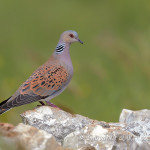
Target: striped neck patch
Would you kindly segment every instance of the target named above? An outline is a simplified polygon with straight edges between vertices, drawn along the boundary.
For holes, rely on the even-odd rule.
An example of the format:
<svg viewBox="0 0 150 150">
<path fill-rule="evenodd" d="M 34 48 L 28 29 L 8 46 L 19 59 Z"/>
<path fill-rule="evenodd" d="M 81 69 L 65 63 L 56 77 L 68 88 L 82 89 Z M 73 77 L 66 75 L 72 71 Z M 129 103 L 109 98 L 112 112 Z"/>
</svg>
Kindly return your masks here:
<svg viewBox="0 0 150 150">
<path fill-rule="evenodd" d="M 60 43 L 62 44 L 58 44 L 56 48 L 56 53 L 59 53 L 63 52 L 63 51 L 65 47 L 65 43 Z"/>
</svg>

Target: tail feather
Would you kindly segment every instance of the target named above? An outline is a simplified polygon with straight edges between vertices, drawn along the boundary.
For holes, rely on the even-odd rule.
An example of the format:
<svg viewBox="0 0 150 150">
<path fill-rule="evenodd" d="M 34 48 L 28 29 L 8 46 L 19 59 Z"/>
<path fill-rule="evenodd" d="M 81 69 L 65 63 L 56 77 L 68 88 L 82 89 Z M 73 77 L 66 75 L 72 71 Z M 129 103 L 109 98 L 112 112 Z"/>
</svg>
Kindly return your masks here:
<svg viewBox="0 0 150 150">
<path fill-rule="evenodd" d="M 9 98 L 0 103 L 0 115 L 6 112 L 12 108 L 3 108 L 3 105 L 7 103 L 7 101 L 12 97 L 9 97 Z"/>
<path fill-rule="evenodd" d="M 12 108 L 1 109 L 0 107 L 0 115 L 6 112 Z"/>
</svg>

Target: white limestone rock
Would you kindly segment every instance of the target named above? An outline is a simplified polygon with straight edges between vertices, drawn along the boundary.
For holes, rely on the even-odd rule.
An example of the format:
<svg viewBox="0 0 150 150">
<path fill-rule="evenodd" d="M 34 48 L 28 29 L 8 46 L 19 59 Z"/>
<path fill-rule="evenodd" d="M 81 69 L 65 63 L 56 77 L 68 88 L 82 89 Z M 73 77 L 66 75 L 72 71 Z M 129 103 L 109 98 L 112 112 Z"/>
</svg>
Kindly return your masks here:
<svg viewBox="0 0 150 150">
<path fill-rule="evenodd" d="M 1 140 L 0 145 L 0 149 L 4 150 L 5 149 L 10 150 L 8 149 L 17 150 L 21 150 L 19 149 L 28 150 L 50 150 L 48 149 L 57 150 L 63 150 L 63 149 L 56 141 L 54 137 L 50 134 L 42 130 L 39 130 L 34 127 L 27 125 L 21 123 L 15 127 L 14 127 L 11 125 L 3 123 L 3 125 L 1 122 L 0 127 L 0 138 Z"/>
<path fill-rule="evenodd" d="M 15 127 L 5 124 L 5 129 L 4 131 L 0 123 L 0 133 L 8 137 L 12 143 L 17 142 L 16 146 L 17 145 L 30 150 L 43 150 L 48 149 L 57 150 L 150 150 L 150 110 L 133 111 L 129 110 L 123 110 L 120 116 L 120 123 L 108 123 L 100 121 L 93 120 L 83 116 L 79 115 L 73 115 L 57 108 L 52 108 L 48 106 L 42 106 L 32 110 L 26 111 L 21 115 L 23 120 L 24 124 L 20 124 Z M 0 141 L 0 145 L 1 143 L 4 139 Z M 16 144 L 12 144 L 12 147 Z"/>
<path fill-rule="evenodd" d="M 58 142 L 63 142 L 64 137 L 65 137 L 69 134 L 75 131 L 79 131 L 80 130 L 84 127 L 94 121 L 86 117 L 84 117 L 80 115 L 73 115 L 57 108 L 53 108 L 48 106 L 41 106 L 32 111 L 27 111 L 22 114 L 21 115 L 25 124 L 28 124 L 35 127 L 39 129 L 41 129 L 51 134 L 55 137 Z"/>
</svg>

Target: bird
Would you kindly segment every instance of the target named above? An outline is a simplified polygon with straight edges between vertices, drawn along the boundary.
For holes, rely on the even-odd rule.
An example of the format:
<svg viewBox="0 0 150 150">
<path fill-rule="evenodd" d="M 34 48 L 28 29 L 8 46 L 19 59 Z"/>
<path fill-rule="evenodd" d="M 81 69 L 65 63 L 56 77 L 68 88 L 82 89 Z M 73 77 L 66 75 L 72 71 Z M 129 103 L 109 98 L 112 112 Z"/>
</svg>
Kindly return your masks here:
<svg viewBox="0 0 150 150">
<path fill-rule="evenodd" d="M 77 31 L 69 30 L 64 32 L 60 35 L 59 41 L 54 51 L 49 59 L 45 63 L 35 70 L 31 76 L 24 82 L 12 96 L 5 100 L 0 103 L 0 115 L 15 107 L 16 107 L 34 102 L 38 101 L 39 102 L 43 105 L 47 104 L 53 107 L 57 107 L 57 106 L 51 103 L 50 100 L 55 97 L 62 93 L 64 91 L 71 80 L 73 75 L 73 67 L 72 62 L 70 56 L 70 47 L 71 43 L 77 42 L 84 43 L 79 39 Z"/>
</svg>

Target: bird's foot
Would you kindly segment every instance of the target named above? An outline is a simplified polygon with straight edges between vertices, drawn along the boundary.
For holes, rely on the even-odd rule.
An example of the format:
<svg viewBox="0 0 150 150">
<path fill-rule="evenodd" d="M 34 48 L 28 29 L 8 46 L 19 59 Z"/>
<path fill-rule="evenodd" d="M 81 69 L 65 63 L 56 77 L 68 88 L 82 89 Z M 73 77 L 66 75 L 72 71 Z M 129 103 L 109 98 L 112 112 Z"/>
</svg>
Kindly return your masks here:
<svg viewBox="0 0 150 150">
<path fill-rule="evenodd" d="M 47 105 L 55 108 L 59 108 L 60 109 L 59 107 L 52 103 L 48 101 L 46 101 Z"/>
</svg>

